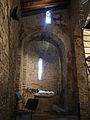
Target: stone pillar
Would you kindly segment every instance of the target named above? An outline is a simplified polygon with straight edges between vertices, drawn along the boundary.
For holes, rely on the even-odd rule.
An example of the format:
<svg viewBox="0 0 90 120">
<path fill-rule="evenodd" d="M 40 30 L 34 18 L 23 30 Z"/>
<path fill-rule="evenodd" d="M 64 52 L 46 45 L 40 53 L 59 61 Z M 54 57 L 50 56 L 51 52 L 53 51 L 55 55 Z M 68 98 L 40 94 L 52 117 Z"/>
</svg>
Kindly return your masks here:
<svg viewBox="0 0 90 120">
<path fill-rule="evenodd" d="M 79 25 L 80 24 L 77 24 L 75 29 L 74 36 L 75 51 L 76 61 L 77 75 L 77 84 L 78 88 L 79 92 L 78 90 L 79 94 L 79 98 L 80 108 L 82 118 L 84 115 L 84 117 L 88 117 L 88 93 L 87 78 L 86 70 L 85 61 L 84 47 L 83 44 L 83 34 L 81 29 Z"/>
</svg>

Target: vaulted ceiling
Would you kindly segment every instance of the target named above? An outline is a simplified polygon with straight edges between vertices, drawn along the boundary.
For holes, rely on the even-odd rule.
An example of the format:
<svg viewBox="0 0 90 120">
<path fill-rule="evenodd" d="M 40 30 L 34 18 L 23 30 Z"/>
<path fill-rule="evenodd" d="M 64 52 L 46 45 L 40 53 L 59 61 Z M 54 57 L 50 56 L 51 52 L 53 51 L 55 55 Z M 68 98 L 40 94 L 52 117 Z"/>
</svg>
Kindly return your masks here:
<svg viewBox="0 0 90 120">
<path fill-rule="evenodd" d="M 40 11 L 38 12 L 43 11 L 49 9 L 59 9 L 66 8 L 68 6 L 69 0 L 21 0 L 21 6 L 22 12 L 22 16 L 26 16 L 33 13 L 32 12 L 36 13 L 34 12 Z"/>
</svg>

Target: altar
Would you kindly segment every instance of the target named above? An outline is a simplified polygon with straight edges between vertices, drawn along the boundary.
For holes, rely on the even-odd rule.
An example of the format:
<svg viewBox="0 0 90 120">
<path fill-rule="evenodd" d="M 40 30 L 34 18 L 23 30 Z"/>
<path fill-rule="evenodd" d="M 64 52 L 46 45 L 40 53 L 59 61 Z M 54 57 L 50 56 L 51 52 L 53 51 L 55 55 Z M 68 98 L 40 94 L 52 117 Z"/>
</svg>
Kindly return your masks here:
<svg viewBox="0 0 90 120">
<path fill-rule="evenodd" d="M 51 111 L 52 111 L 52 107 L 53 103 L 54 92 L 52 91 L 41 91 L 43 90 L 39 91 L 38 93 L 34 94 L 34 97 L 38 99 L 39 99 L 39 103 L 37 109 L 37 113 L 40 114 L 46 114 Z"/>
</svg>

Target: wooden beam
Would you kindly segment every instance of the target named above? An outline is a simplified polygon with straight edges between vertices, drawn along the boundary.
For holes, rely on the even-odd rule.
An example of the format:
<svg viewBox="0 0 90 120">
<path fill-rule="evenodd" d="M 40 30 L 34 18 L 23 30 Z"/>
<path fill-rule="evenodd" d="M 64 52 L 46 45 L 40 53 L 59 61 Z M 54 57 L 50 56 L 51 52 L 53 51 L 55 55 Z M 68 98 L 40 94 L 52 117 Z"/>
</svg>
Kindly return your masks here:
<svg viewBox="0 0 90 120">
<path fill-rule="evenodd" d="M 69 0 L 21 0 L 20 2 L 21 4 L 26 3 L 31 3 L 29 2 L 36 3 L 43 3 L 54 2 L 58 2 L 56 1 L 61 2 L 67 2 Z"/>
<path fill-rule="evenodd" d="M 52 9 L 57 9 L 61 8 L 59 9 L 66 8 L 68 6 L 69 2 L 69 0 L 21 0 L 21 6 L 22 12 L 22 16 L 27 16 L 31 14 L 35 14 L 39 13 L 44 12 L 47 10 Z"/>
<path fill-rule="evenodd" d="M 55 2 L 49 2 L 51 3 L 46 3 L 38 4 L 28 3 L 22 4 L 22 11 L 33 10 L 35 10 L 43 8 L 53 7 L 58 6 L 62 6 L 68 3 L 64 2 L 57 2 L 53 3 Z"/>
<path fill-rule="evenodd" d="M 62 9 L 67 9 L 67 5 L 63 5 L 65 6 L 58 6 L 45 8 L 38 9 L 34 10 L 30 10 L 22 11 L 22 12 L 21 16 L 24 17 L 37 14 L 44 13 L 48 10 L 53 10 L 54 11 Z"/>
</svg>

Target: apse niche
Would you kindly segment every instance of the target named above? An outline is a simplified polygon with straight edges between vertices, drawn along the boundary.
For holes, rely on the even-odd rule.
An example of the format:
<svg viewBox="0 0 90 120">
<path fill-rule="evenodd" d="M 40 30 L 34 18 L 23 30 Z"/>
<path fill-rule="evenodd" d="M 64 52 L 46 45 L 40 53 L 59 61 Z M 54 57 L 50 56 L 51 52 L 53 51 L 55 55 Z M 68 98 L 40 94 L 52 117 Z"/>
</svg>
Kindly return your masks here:
<svg viewBox="0 0 90 120">
<path fill-rule="evenodd" d="M 22 75 L 23 79 L 21 83 L 22 90 L 24 98 L 26 99 L 31 97 L 35 97 L 40 95 L 48 98 L 48 97 L 52 96 L 52 100 L 53 104 L 59 104 L 60 100 L 60 93 L 59 93 L 61 90 L 61 63 L 58 50 L 52 43 L 45 41 L 30 41 L 24 44 L 23 53 L 22 71 Z M 43 93 L 47 92 L 46 93 L 46 94 Z"/>
</svg>

